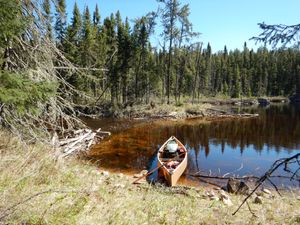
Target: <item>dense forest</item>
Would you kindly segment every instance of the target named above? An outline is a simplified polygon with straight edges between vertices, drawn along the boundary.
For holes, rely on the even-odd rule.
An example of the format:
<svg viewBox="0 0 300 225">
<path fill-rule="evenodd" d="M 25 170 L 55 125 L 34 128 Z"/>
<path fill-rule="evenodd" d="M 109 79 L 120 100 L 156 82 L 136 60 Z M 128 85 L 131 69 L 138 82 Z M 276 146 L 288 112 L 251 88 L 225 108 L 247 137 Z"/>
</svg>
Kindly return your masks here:
<svg viewBox="0 0 300 225">
<path fill-rule="evenodd" d="M 158 1 L 159 9 L 155 12 L 150 12 L 146 15 L 132 21 L 128 18 L 122 18 L 120 11 L 105 18 L 101 18 L 101 10 L 97 5 L 92 12 L 87 6 L 81 13 L 76 3 L 67 20 L 66 4 L 65 0 L 50 1 L 44 0 L 39 5 L 34 1 L 1 1 L 1 13 L 3 17 L 1 24 L 1 60 L 1 81 L 0 102 L 5 103 L 16 101 L 21 108 L 32 104 L 32 100 L 37 97 L 39 101 L 58 94 L 65 99 L 69 99 L 76 104 L 83 104 L 92 103 L 96 105 L 100 105 L 105 102 L 114 107 L 135 103 L 147 103 L 157 100 L 165 103 L 174 102 L 178 104 L 184 100 L 194 101 L 204 96 L 231 97 L 235 98 L 257 96 L 288 96 L 296 92 L 296 87 L 300 80 L 300 55 L 299 48 L 281 48 L 269 50 L 266 46 L 259 48 L 255 51 L 248 48 L 246 42 L 241 44 L 241 49 L 229 50 L 224 45 L 224 50 L 217 52 L 212 51 L 213 47 L 209 43 L 204 46 L 199 33 L 195 32 L 189 19 L 189 5 L 183 5 L 178 1 Z M 34 60 L 27 60 L 23 50 L 29 46 L 33 49 L 37 42 L 40 46 L 54 44 L 59 51 L 52 51 L 51 58 L 55 79 L 50 82 L 40 82 L 38 86 L 31 86 L 31 78 L 25 70 L 41 65 Z M 152 46 L 151 37 L 160 26 L 162 32 L 159 36 L 159 46 Z M 27 82 L 27 90 L 22 90 L 18 84 Z M 70 90 L 76 90 L 71 94 L 64 92 L 66 87 Z M 32 22 L 39 25 L 33 29 Z M 20 58 L 27 63 L 20 64 Z M 19 76 L 14 76 L 17 70 Z"/>
<path fill-rule="evenodd" d="M 213 54 L 211 45 L 203 46 L 201 42 L 192 42 L 197 39 L 198 34 L 192 31 L 192 25 L 188 19 L 189 13 L 188 5 L 181 6 L 178 2 L 174 1 L 163 3 L 163 9 L 157 13 L 152 12 L 145 16 L 137 19 L 131 24 L 128 18 L 122 19 L 119 11 L 102 21 L 97 5 L 92 14 L 87 6 L 81 14 L 76 3 L 69 24 L 66 23 L 66 6 L 64 1 L 58 1 L 54 23 L 49 19 L 49 36 L 53 33 L 56 43 L 70 61 L 79 67 L 90 69 L 86 71 L 86 76 L 79 74 L 68 74 L 68 81 L 75 87 L 101 98 L 110 98 L 112 104 L 123 103 L 130 101 L 143 101 L 148 102 L 153 96 L 168 102 L 171 95 L 179 103 L 183 96 L 194 99 L 203 96 L 227 96 L 237 98 L 241 96 L 276 96 L 281 95 L 285 96 L 293 94 L 296 90 L 296 85 L 300 75 L 300 58 L 299 49 L 287 49 L 269 50 L 263 47 L 255 51 L 248 49 L 246 42 L 241 50 L 234 50 L 228 51 L 225 45 L 224 50 Z M 150 37 L 160 19 L 163 27 L 162 41 L 161 46 L 154 48 L 151 44 Z M 49 1 L 45 1 L 44 7 L 45 17 L 51 18 Z"/>
</svg>

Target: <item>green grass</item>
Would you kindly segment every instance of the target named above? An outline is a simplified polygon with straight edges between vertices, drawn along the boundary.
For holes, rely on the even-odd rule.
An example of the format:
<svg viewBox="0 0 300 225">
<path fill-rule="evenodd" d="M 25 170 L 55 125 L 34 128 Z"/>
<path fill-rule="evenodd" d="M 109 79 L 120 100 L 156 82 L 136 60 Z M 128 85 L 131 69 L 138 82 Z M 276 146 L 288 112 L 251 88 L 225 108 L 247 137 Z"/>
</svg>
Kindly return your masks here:
<svg viewBox="0 0 300 225">
<path fill-rule="evenodd" d="M 204 188 L 170 188 L 162 186 L 152 186 L 148 184 L 136 185 L 131 184 L 133 178 L 119 174 L 103 175 L 100 170 L 88 162 L 76 159 L 55 159 L 54 152 L 49 146 L 35 145 L 26 146 L 18 140 L 5 132 L 0 130 L 0 224 L 109 224 L 299 224 L 300 218 L 300 204 L 296 193 L 288 192 L 282 197 L 277 196 L 273 199 L 265 198 L 262 205 L 254 204 L 252 198 L 249 204 L 256 217 L 249 212 L 247 206 L 243 206 L 236 216 L 231 215 L 242 201 L 243 196 L 230 196 L 234 206 L 228 207 L 220 201 L 210 201 L 204 194 Z"/>
</svg>

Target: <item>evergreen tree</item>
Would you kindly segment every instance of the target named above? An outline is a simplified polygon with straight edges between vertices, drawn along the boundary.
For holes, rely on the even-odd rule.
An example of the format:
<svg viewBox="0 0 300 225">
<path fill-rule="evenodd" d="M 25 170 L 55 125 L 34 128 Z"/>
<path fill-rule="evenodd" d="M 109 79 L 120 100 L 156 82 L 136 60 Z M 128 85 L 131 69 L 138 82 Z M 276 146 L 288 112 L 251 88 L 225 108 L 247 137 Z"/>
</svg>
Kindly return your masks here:
<svg viewBox="0 0 300 225">
<path fill-rule="evenodd" d="M 45 19 L 45 22 L 47 27 L 47 31 L 46 36 L 51 40 L 53 39 L 52 30 L 52 22 L 51 9 L 50 0 L 44 0 L 42 5 L 43 9 L 43 15 Z"/>
<path fill-rule="evenodd" d="M 93 14 L 93 23 L 94 27 L 100 28 L 100 19 L 101 19 L 98 7 L 98 4 L 96 4 L 95 10 Z"/>
<path fill-rule="evenodd" d="M 122 80 L 121 84 L 122 88 L 122 100 L 124 104 L 127 100 L 128 76 L 129 68 L 130 70 L 130 65 L 132 54 L 131 38 L 130 33 L 130 27 L 129 23 L 128 18 L 126 18 L 125 25 L 121 22 L 117 22 L 118 24 L 117 36 L 118 38 L 118 59 L 117 63 L 118 67 L 118 73 Z"/>
<path fill-rule="evenodd" d="M 165 40 L 169 41 L 168 54 L 167 74 L 166 81 L 166 86 L 167 104 L 171 103 L 170 102 L 171 75 L 172 65 L 173 47 L 175 36 L 177 32 L 177 28 L 176 26 L 178 18 L 178 15 L 180 3 L 176 0 L 158 0 L 164 4 L 164 7 L 162 15 L 162 20 L 164 29 L 163 33 Z"/>
<path fill-rule="evenodd" d="M 140 82 L 142 79 L 142 74 L 144 74 L 144 69 L 147 56 L 147 46 L 149 39 L 148 40 L 149 35 L 149 31 L 147 29 L 147 21 L 146 17 L 141 17 L 143 18 L 138 19 L 135 21 L 134 30 L 132 36 L 133 45 L 134 49 L 133 48 L 134 53 L 133 53 L 136 63 L 134 70 L 135 76 L 135 99 L 137 100 L 138 97 L 140 97 L 140 90 L 143 88 L 140 88 Z"/>
<path fill-rule="evenodd" d="M 90 12 L 88 7 L 86 7 L 84 11 L 83 17 L 82 28 L 82 32 L 81 49 L 81 65 L 84 67 L 91 67 L 91 66 L 93 63 L 93 51 L 95 36 L 94 31 L 92 26 Z"/>
<path fill-rule="evenodd" d="M 210 43 L 208 43 L 204 53 L 205 55 L 205 71 L 202 77 L 201 81 L 200 92 L 201 90 L 204 95 L 208 95 L 210 91 L 210 83 L 212 71 L 212 51 Z"/>
<path fill-rule="evenodd" d="M 240 75 L 240 70 L 238 65 L 236 65 L 234 73 L 233 84 L 233 90 L 232 97 L 235 98 L 239 98 L 241 93 Z"/>
<path fill-rule="evenodd" d="M 57 39 L 58 46 L 62 48 L 62 44 L 63 45 L 66 32 L 66 27 L 67 23 L 66 19 L 67 19 L 66 11 L 66 7 L 65 0 L 57 0 L 56 11 L 55 15 L 56 19 L 55 26 L 56 39 Z"/>
<path fill-rule="evenodd" d="M 66 41 L 64 45 L 66 47 L 64 47 L 66 54 L 67 58 L 77 65 L 81 64 L 80 63 L 80 56 L 79 58 L 80 53 L 79 46 L 80 48 L 81 35 L 82 21 L 80 12 L 76 2 L 75 2 L 74 6 L 73 13 L 71 20 L 71 24 L 68 26 L 67 30 Z"/>
<path fill-rule="evenodd" d="M 7 1 L 5 0 L 0 0 L 0 13 L 1 17 L 0 22 L 0 51 L 3 56 L 0 61 L 2 70 L 7 70 L 11 68 L 11 59 L 10 61 L 11 53 L 11 49 L 14 48 L 14 40 L 18 37 L 24 32 L 29 18 L 27 18 L 22 14 L 20 1 L 16 0 Z M 3 48 L 3 53 L 2 51 Z"/>
<path fill-rule="evenodd" d="M 117 50 L 117 40 L 115 28 L 116 28 L 116 22 L 114 14 L 111 14 L 110 18 L 107 17 L 104 21 L 103 28 L 105 32 L 107 49 L 108 49 L 107 53 L 106 64 L 108 68 L 108 80 L 110 88 L 111 94 L 111 103 L 113 108 L 114 108 L 118 105 L 116 105 L 117 101 L 117 93 L 118 83 L 115 65 L 116 61 L 115 54 Z"/>
</svg>

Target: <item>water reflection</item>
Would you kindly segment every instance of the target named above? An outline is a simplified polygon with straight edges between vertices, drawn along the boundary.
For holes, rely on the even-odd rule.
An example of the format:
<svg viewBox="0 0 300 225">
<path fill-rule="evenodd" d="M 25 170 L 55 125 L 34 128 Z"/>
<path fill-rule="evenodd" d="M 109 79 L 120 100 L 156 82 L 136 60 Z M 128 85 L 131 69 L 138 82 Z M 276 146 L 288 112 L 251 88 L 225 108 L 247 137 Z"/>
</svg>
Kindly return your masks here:
<svg viewBox="0 0 300 225">
<path fill-rule="evenodd" d="M 181 121 L 160 121 L 138 124 L 122 131 L 119 131 L 111 137 L 95 147 L 89 156 L 95 160 L 100 160 L 100 166 L 117 171 L 132 173 L 147 168 L 156 166 L 156 152 L 160 145 L 172 135 L 173 135 L 183 142 L 189 151 L 189 160 L 187 173 L 192 173 L 200 170 L 217 174 L 233 173 L 239 175 L 253 174 L 260 175 L 267 170 L 276 159 L 289 156 L 299 150 L 300 144 L 300 107 L 287 105 L 272 105 L 267 108 L 254 108 L 242 109 L 243 111 L 255 113 L 259 113 L 259 118 L 243 119 L 232 119 L 209 121 L 197 119 L 193 119 Z M 182 179 L 193 179 L 187 176 Z"/>
</svg>

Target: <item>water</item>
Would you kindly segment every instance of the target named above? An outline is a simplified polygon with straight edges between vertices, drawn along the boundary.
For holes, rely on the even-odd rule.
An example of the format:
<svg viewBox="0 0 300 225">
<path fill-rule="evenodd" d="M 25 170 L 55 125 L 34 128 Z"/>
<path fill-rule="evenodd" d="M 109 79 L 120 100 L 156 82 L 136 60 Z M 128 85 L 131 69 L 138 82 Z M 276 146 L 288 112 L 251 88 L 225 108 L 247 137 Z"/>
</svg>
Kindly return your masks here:
<svg viewBox="0 0 300 225">
<path fill-rule="evenodd" d="M 250 108 L 241 110 L 252 113 L 259 113 L 259 118 L 243 119 L 238 119 L 214 120 L 210 121 L 201 119 L 195 119 L 176 121 L 153 121 L 145 123 L 129 121 L 109 121 L 105 120 L 99 121 L 87 121 L 90 126 L 96 128 L 100 126 L 104 129 L 108 129 L 113 130 L 113 134 L 110 138 L 106 139 L 94 148 L 89 155 L 89 158 L 98 163 L 100 167 L 116 172 L 121 172 L 129 174 L 133 174 L 145 168 L 150 169 L 157 166 L 156 152 L 159 148 L 170 136 L 174 135 L 185 145 L 189 152 L 188 157 L 188 166 L 180 182 L 197 185 L 201 182 L 196 178 L 189 175 L 201 171 L 202 174 L 210 174 L 219 176 L 228 175 L 240 176 L 249 175 L 255 175 L 259 176 L 268 170 L 275 160 L 293 155 L 300 151 L 300 106 L 283 105 L 272 105 L 267 108 Z M 286 179 L 272 179 L 277 185 L 300 185 L 290 182 Z M 275 174 L 285 175 L 289 175 L 281 169 Z M 155 179 L 157 175 L 156 172 L 150 179 Z M 296 165 L 291 169 L 296 169 Z"/>
</svg>

